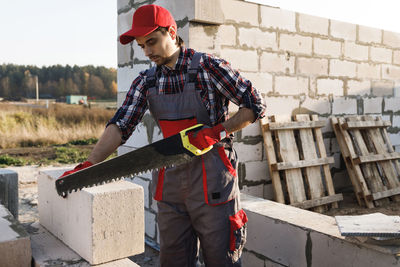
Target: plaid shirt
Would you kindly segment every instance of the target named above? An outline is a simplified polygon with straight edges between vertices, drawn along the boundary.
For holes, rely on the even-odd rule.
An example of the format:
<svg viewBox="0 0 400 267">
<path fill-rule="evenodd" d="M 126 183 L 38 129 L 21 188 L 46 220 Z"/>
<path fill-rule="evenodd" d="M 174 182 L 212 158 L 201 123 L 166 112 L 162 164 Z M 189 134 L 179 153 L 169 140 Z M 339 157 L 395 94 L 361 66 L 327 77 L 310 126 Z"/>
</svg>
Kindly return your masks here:
<svg viewBox="0 0 400 267">
<path fill-rule="evenodd" d="M 209 114 L 212 125 L 224 122 L 229 118 L 228 109 L 229 100 L 238 106 L 252 109 L 257 119 L 263 116 L 265 109 L 265 105 L 259 94 L 253 86 L 250 81 L 243 78 L 238 71 L 232 69 L 228 62 L 204 53 L 199 64 L 195 86 L 196 90 L 200 91 L 201 99 Z M 126 142 L 142 118 L 148 107 L 147 97 L 148 91 L 146 84 L 146 74 L 148 70 L 140 72 L 138 77 L 134 80 L 127 94 L 124 102 L 107 125 L 111 124 L 115 124 L 121 129 L 123 142 Z M 172 94 L 182 92 L 185 82 L 185 75 L 190 64 L 195 51 L 192 49 L 181 48 L 174 70 L 164 65 L 157 66 L 156 75 L 158 79 L 158 86 L 159 94 Z"/>
</svg>

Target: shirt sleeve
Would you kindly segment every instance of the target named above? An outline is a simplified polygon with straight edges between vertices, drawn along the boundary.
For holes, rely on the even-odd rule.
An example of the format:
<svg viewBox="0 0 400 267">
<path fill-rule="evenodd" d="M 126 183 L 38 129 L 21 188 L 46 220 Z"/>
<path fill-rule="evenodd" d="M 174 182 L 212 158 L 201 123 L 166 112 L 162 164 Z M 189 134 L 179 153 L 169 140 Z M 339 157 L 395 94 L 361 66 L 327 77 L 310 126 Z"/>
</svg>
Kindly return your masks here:
<svg viewBox="0 0 400 267">
<path fill-rule="evenodd" d="M 237 70 L 233 69 L 229 63 L 224 60 L 210 56 L 205 56 L 204 61 L 205 67 L 209 69 L 210 79 L 220 93 L 226 97 L 232 102 L 240 107 L 245 107 L 253 110 L 256 120 L 264 117 L 266 106 L 264 100 L 256 89 L 249 80 L 245 79 Z"/>
<path fill-rule="evenodd" d="M 137 125 L 141 120 L 148 107 L 147 102 L 147 92 L 145 84 L 145 72 L 141 72 L 137 78 L 133 81 L 129 91 L 128 91 L 125 99 L 123 103 L 112 118 L 108 122 L 106 127 L 111 124 L 115 124 L 120 128 L 122 135 L 122 143 L 125 143 L 132 134 L 135 129 Z"/>
</svg>

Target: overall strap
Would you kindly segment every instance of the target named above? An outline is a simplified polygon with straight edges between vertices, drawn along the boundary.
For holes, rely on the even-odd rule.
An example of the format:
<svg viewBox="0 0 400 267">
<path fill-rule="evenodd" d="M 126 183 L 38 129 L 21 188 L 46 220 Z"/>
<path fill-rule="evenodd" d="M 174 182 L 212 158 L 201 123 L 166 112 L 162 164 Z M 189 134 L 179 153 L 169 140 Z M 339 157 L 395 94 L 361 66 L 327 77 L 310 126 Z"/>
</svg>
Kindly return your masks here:
<svg viewBox="0 0 400 267">
<path fill-rule="evenodd" d="M 156 67 L 155 66 L 149 69 L 148 69 L 146 77 L 146 84 L 150 95 L 151 94 L 158 94 L 156 87 L 156 77 L 155 75 L 156 71 Z"/>
<path fill-rule="evenodd" d="M 197 76 L 198 68 L 200 61 L 201 58 L 203 54 L 196 51 L 193 57 L 187 73 L 186 76 L 186 82 L 184 90 L 195 90 L 195 81 Z"/>
</svg>

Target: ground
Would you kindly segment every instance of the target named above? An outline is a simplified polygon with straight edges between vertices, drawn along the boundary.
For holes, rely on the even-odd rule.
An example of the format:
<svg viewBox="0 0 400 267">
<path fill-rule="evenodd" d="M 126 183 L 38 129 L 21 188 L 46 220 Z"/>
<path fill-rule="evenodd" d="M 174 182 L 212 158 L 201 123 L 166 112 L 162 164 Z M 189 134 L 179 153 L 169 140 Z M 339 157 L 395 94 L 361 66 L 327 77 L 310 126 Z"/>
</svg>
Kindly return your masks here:
<svg viewBox="0 0 400 267">
<path fill-rule="evenodd" d="M 30 226 L 32 223 L 38 221 L 39 219 L 37 207 L 38 203 L 37 198 L 37 177 L 41 169 L 46 168 L 63 167 L 71 169 L 73 168 L 75 164 L 71 164 L 69 165 L 47 166 L 36 166 L 10 167 L 6 168 L 16 171 L 19 177 L 19 220 L 29 233 L 33 233 L 36 229 Z M 381 207 L 370 209 L 365 208 L 358 205 L 353 192 L 349 191 L 343 193 L 344 197 L 344 201 L 339 202 L 339 208 L 328 210 L 325 214 L 330 216 L 341 215 L 356 215 L 380 212 L 387 215 L 400 215 L 400 205 L 394 202 L 390 202 Z M 134 256 L 129 258 L 143 267 L 157 266 L 158 260 L 158 251 L 157 251 L 147 245 L 145 252 L 139 255 Z M 34 149 L 27 153 L 40 154 L 41 149 Z M 45 154 L 41 154 L 44 158 L 47 153 L 51 153 L 44 149 Z"/>
</svg>

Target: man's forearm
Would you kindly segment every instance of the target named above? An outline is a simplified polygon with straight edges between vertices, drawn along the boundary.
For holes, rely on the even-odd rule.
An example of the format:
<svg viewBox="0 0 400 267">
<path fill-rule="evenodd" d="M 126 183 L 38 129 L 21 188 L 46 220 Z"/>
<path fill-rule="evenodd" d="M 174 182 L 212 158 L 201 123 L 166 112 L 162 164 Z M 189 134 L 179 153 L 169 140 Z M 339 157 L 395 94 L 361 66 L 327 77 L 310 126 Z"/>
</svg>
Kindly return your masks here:
<svg viewBox="0 0 400 267">
<path fill-rule="evenodd" d="M 251 109 L 247 108 L 240 108 L 237 113 L 234 114 L 231 118 L 224 122 L 222 124 L 228 133 L 232 133 L 241 129 L 254 122 L 256 118 L 254 113 Z"/>
<path fill-rule="evenodd" d="M 98 163 L 104 160 L 105 159 L 117 149 L 121 144 L 122 138 L 121 140 L 122 136 L 120 129 L 114 124 L 110 124 L 105 130 L 97 143 L 88 158 L 88 161 L 92 162 L 94 164 Z"/>
</svg>

